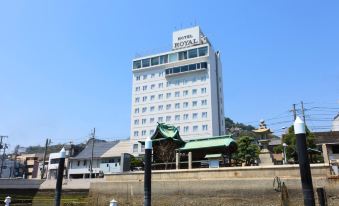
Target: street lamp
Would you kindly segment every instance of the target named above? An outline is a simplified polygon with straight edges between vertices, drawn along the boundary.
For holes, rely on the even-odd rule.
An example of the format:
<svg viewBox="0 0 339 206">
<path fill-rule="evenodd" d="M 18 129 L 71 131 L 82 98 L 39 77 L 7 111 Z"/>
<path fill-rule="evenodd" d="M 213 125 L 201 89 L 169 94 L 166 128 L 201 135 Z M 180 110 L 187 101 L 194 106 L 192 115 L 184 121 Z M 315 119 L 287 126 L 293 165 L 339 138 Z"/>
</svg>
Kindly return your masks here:
<svg viewBox="0 0 339 206">
<path fill-rule="evenodd" d="M 285 143 L 283 143 L 284 155 L 284 164 L 287 164 L 286 149 L 287 146 L 289 146 Z"/>
</svg>

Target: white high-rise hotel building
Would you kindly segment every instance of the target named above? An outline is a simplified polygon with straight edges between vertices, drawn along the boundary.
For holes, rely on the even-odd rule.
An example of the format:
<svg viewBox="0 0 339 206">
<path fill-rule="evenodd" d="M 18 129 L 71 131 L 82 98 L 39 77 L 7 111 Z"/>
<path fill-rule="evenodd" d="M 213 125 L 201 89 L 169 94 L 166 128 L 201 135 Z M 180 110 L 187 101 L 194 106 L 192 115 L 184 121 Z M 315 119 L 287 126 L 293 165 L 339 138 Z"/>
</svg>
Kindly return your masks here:
<svg viewBox="0 0 339 206">
<path fill-rule="evenodd" d="M 153 134 L 158 122 L 162 122 L 174 125 L 179 129 L 181 137 L 185 140 L 192 138 L 207 137 L 221 135 L 225 134 L 224 123 L 224 107 L 223 88 L 222 69 L 219 52 L 215 52 L 207 38 L 201 31 L 199 27 L 195 27 L 173 32 L 173 47 L 171 51 L 163 53 L 133 59 L 133 67 L 132 69 L 133 75 L 131 123 L 131 142 L 133 145 L 133 153 L 137 153 L 142 152 L 142 148 L 138 142 Z"/>
</svg>

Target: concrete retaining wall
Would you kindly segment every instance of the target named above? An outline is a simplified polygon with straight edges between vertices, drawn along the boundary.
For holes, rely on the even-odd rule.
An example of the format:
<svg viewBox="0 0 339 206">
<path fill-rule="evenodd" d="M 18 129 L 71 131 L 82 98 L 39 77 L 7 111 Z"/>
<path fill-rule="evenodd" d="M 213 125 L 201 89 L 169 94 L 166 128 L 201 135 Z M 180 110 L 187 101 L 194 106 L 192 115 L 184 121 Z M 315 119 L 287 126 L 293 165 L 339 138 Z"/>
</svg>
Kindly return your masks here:
<svg viewBox="0 0 339 206">
<path fill-rule="evenodd" d="M 39 189 L 40 185 L 44 182 L 44 180 L 34 179 L 0 179 L 0 189 Z"/>
<path fill-rule="evenodd" d="M 288 189 L 290 198 L 290 205 L 303 205 L 303 201 L 299 176 L 299 170 L 298 166 L 290 165 L 289 166 L 269 167 L 252 167 L 230 168 L 189 170 L 169 171 L 153 171 L 152 178 L 152 199 L 153 205 L 240 205 L 280 205 L 280 192 L 276 192 L 273 188 L 273 181 L 275 176 L 279 176 L 286 185 Z M 109 200 L 114 198 L 119 202 L 119 206 L 126 205 L 142 205 L 144 188 L 143 175 L 142 171 L 134 173 L 111 175 L 106 176 L 106 182 L 98 183 L 91 183 L 89 199 L 89 205 L 108 205 Z M 329 174 L 329 167 L 323 164 L 312 166 L 312 171 L 314 184 L 314 188 L 319 187 L 325 187 L 328 194 L 333 198 L 329 200 L 330 205 L 339 205 L 339 181 L 334 179 L 330 181 L 327 177 Z"/>
</svg>

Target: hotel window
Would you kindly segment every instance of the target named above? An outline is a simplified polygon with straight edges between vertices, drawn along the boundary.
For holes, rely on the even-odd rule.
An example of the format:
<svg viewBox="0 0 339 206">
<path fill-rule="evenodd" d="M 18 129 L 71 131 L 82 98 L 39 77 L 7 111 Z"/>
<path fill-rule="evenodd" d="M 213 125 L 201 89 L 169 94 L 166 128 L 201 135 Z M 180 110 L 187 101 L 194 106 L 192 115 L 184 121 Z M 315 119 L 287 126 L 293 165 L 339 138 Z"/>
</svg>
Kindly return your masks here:
<svg viewBox="0 0 339 206">
<path fill-rule="evenodd" d="M 147 78 L 147 74 L 143 75 L 143 80 L 146 80 Z"/>
<path fill-rule="evenodd" d="M 145 145 L 141 145 L 141 152 L 145 152 Z"/>
<path fill-rule="evenodd" d="M 175 121 L 180 121 L 180 115 L 175 115 Z"/>
<path fill-rule="evenodd" d="M 202 129 L 203 131 L 207 131 L 208 127 L 207 125 L 202 125 Z"/>
<path fill-rule="evenodd" d="M 202 118 L 207 118 L 207 112 L 202 112 Z"/>
<path fill-rule="evenodd" d="M 159 83 L 158 86 L 159 88 L 163 88 L 163 83 Z"/>
<path fill-rule="evenodd" d="M 178 53 L 173 53 L 169 54 L 169 62 L 174 62 L 178 60 Z"/>
<path fill-rule="evenodd" d="M 133 144 L 133 153 L 137 153 L 138 151 L 138 144 Z"/>
<path fill-rule="evenodd" d="M 171 97 L 171 93 L 167 93 L 166 96 L 167 100 L 168 99 Z"/>
<path fill-rule="evenodd" d="M 175 93 L 175 97 L 179 97 L 180 96 L 180 92 L 178 91 L 176 92 Z"/>
<path fill-rule="evenodd" d="M 146 134 L 146 130 L 142 130 L 142 136 L 145 136 Z"/>
<path fill-rule="evenodd" d="M 135 88 L 135 91 L 140 91 L 140 86 L 139 86 Z"/>
<path fill-rule="evenodd" d="M 139 134 L 139 132 L 138 131 L 134 131 L 134 135 L 136 138 Z"/>
<path fill-rule="evenodd" d="M 188 114 L 184 114 L 183 117 L 184 120 L 188 120 L 189 115 Z"/>
<path fill-rule="evenodd" d="M 171 120 L 171 116 L 166 116 L 166 122 L 170 122 Z"/>
<path fill-rule="evenodd" d="M 158 117 L 158 122 L 161 123 L 163 122 L 163 117 Z"/>
<path fill-rule="evenodd" d="M 203 68 L 207 68 L 207 62 L 202 62 L 201 65 L 202 70 Z"/>
<path fill-rule="evenodd" d="M 192 107 L 196 107 L 197 105 L 197 101 L 192 101 Z"/>
<path fill-rule="evenodd" d="M 143 96 L 143 102 L 147 101 L 147 96 Z"/>
<path fill-rule="evenodd" d="M 168 55 L 164 55 L 160 56 L 160 64 L 163 64 L 168 63 Z"/>
<path fill-rule="evenodd" d="M 208 49 L 208 47 L 202 47 L 198 49 L 199 56 L 203 56 L 207 55 Z"/>
<path fill-rule="evenodd" d="M 152 66 L 160 64 L 159 63 L 159 57 L 154 57 L 152 58 L 151 59 L 151 64 Z"/>
<path fill-rule="evenodd" d="M 154 123 L 155 118 L 154 120 L 154 118 L 150 118 L 150 123 Z"/>
<path fill-rule="evenodd" d="M 153 129 L 149 131 L 149 134 L 150 136 L 153 135 L 154 131 Z"/>
<path fill-rule="evenodd" d="M 183 85 L 187 85 L 188 81 L 189 80 L 184 79 L 186 80 L 183 80 Z"/>
<path fill-rule="evenodd" d="M 135 101 L 137 104 L 140 100 L 140 98 L 138 97 L 137 98 L 136 96 Z"/>
<path fill-rule="evenodd" d="M 163 109 L 163 105 L 159 105 L 158 107 L 158 111 L 162 111 Z"/>
<path fill-rule="evenodd" d="M 192 89 L 192 95 L 198 94 L 197 93 L 197 89 Z"/>
<path fill-rule="evenodd" d="M 142 109 L 142 113 L 145 113 L 147 111 L 147 107 L 143 107 Z"/>
<path fill-rule="evenodd" d="M 160 77 L 162 77 L 164 74 L 164 72 L 159 72 L 158 75 Z"/>
<path fill-rule="evenodd" d="M 201 100 L 201 104 L 202 106 L 207 105 L 207 100 Z"/>
<path fill-rule="evenodd" d="M 197 57 L 198 53 L 197 55 L 197 49 L 192 49 L 188 51 L 188 54 L 189 58 L 193 58 Z"/>
<path fill-rule="evenodd" d="M 151 75 L 151 78 L 154 78 L 155 76 L 155 74 L 153 72 Z"/>
<path fill-rule="evenodd" d="M 136 108 L 134 112 L 136 114 L 140 113 L 139 112 L 139 108 Z"/>
<path fill-rule="evenodd" d="M 192 71 L 196 70 L 197 64 L 193 64 L 189 65 L 189 70 Z"/>
<path fill-rule="evenodd" d="M 150 65 L 150 59 L 143 59 L 142 62 L 142 67 L 149 67 Z"/>
<path fill-rule="evenodd" d="M 154 112 L 154 106 L 153 106 L 151 107 L 150 108 L 150 112 Z"/>
<path fill-rule="evenodd" d="M 134 61 L 133 64 L 133 69 L 136 69 L 141 68 L 141 60 L 137 60 L 139 61 Z"/>
<path fill-rule="evenodd" d="M 183 108 L 187 108 L 188 106 L 188 102 L 184 102 L 183 104 Z"/>
<path fill-rule="evenodd" d="M 198 113 L 193 113 L 192 115 L 192 119 L 195 119 L 193 120 L 197 119 L 198 115 Z"/>
<path fill-rule="evenodd" d="M 185 126 L 184 129 L 184 133 L 187 133 L 189 131 L 189 127 L 187 126 Z"/>
<path fill-rule="evenodd" d="M 175 105 L 175 109 L 180 109 L 180 103 L 176 103 Z"/>
<path fill-rule="evenodd" d="M 183 96 L 188 96 L 188 90 L 184 90 L 183 92 Z"/>
<path fill-rule="evenodd" d="M 187 51 L 183 51 L 178 53 L 179 59 L 179 60 L 183 60 L 187 59 Z"/>
<path fill-rule="evenodd" d="M 151 95 L 150 97 L 150 101 L 153 101 L 155 99 L 155 95 Z"/>
<path fill-rule="evenodd" d="M 163 94 L 159 94 L 158 97 L 159 100 L 163 99 Z"/>
<path fill-rule="evenodd" d="M 201 93 L 203 94 L 207 92 L 207 89 L 205 88 L 201 88 Z"/>
<path fill-rule="evenodd" d="M 202 76 L 201 79 L 201 81 L 206 81 L 206 76 Z"/>
<path fill-rule="evenodd" d="M 171 83 L 172 82 L 166 82 L 166 87 L 170 87 Z"/>
<path fill-rule="evenodd" d="M 147 85 L 146 85 L 144 86 L 143 87 L 143 91 L 147 90 Z"/>
<path fill-rule="evenodd" d="M 171 108 L 171 104 L 167 104 L 166 106 L 166 110 L 170 110 Z"/>
<path fill-rule="evenodd" d="M 139 120 L 137 119 L 134 120 L 134 125 L 139 125 Z"/>
<path fill-rule="evenodd" d="M 142 119 L 142 125 L 146 124 L 146 119 Z"/>
<path fill-rule="evenodd" d="M 151 87 L 152 91 L 155 87 L 155 84 L 152 84 Z"/>
<path fill-rule="evenodd" d="M 194 126 L 193 127 L 193 132 L 197 132 L 198 130 L 198 126 L 196 125 Z"/>
<path fill-rule="evenodd" d="M 195 83 L 196 81 L 196 77 L 193 77 L 192 79 L 192 83 Z"/>
</svg>

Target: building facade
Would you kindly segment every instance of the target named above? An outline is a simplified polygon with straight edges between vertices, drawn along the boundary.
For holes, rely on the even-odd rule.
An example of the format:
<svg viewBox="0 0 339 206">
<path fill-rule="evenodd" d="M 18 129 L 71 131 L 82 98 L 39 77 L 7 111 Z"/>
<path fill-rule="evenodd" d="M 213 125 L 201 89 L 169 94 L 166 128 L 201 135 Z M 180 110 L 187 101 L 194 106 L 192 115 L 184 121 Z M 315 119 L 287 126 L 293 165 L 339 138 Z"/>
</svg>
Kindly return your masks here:
<svg viewBox="0 0 339 206">
<path fill-rule="evenodd" d="M 220 53 L 215 51 L 205 35 L 201 31 L 199 27 L 195 27 L 177 31 L 173 33 L 173 46 L 171 51 L 163 53 L 133 59 L 132 71 L 133 75 L 131 122 L 131 129 L 130 134 L 133 147 L 133 154 L 142 153 L 144 148 L 137 142 L 153 135 L 157 122 L 162 123 L 171 124 L 177 127 L 180 132 L 180 136 L 185 140 L 194 138 L 223 135 L 225 133 L 224 124 L 224 105 L 223 90 L 222 67 L 220 59 Z"/>
</svg>

